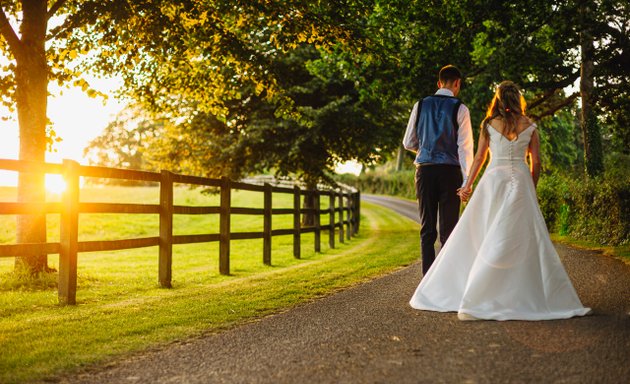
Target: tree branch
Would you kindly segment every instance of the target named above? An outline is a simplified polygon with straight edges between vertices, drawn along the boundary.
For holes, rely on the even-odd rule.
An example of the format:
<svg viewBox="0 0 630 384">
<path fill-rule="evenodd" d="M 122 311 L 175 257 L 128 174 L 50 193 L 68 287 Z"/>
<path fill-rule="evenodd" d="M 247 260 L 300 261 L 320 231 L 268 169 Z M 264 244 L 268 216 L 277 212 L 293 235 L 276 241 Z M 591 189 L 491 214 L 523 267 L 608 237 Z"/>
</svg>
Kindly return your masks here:
<svg viewBox="0 0 630 384">
<path fill-rule="evenodd" d="M 474 77 L 482 73 L 486 70 L 486 66 L 480 66 L 482 67 L 475 68 L 470 71 L 465 77 L 469 78 L 470 77 Z"/>
<path fill-rule="evenodd" d="M 66 0 L 57 0 L 51 7 L 48 11 L 47 14 L 47 18 L 49 19 L 54 16 L 57 11 L 68 1 Z"/>
<path fill-rule="evenodd" d="M 526 88 L 530 88 L 532 87 L 538 89 L 547 89 L 555 91 L 556 90 L 565 88 L 573 84 L 580 76 L 580 72 L 579 68 L 575 71 L 562 80 L 558 81 L 540 82 L 530 82 L 523 86 Z"/>
<path fill-rule="evenodd" d="M 617 29 L 613 27 L 609 24 L 605 24 L 600 27 L 601 31 L 605 32 L 600 34 L 601 37 L 606 37 L 605 35 L 606 33 L 612 37 L 613 38 L 622 43 L 625 42 L 627 43 L 628 39 L 627 35 L 621 28 Z"/>
<path fill-rule="evenodd" d="M 22 43 L 10 23 L 4 11 L 4 9 L 0 9 L 0 34 L 6 39 L 11 50 L 14 56 L 17 56 L 21 54 L 21 47 Z"/>
<path fill-rule="evenodd" d="M 544 93 L 543 96 L 532 102 L 528 105 L 528 109 L 532 109 L 536 107 L 541 104 L 548 99 L 553 96 L 558 88 L 551 88 Z"/>
<path fill-rule="evenodd" d="M 534 121 L 538 121 L 544 117 L 553 115 L 559 110 L 573 103 L 576 98 L 580 96 L 579 92 L 574 93 L 562 102 L 552 107 L 540 114 L 537 115 L 533 114 L 528 116 L 534 120 Z"/>
</svg>

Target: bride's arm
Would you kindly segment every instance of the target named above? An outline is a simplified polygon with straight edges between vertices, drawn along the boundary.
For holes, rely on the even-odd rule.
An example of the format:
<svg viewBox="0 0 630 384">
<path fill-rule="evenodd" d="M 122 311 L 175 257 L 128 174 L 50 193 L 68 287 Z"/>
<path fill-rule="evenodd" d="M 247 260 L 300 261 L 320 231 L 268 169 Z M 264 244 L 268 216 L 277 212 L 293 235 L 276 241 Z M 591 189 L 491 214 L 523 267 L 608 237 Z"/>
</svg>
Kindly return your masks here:
<svg viewBox="0 0 630 384">
<path fill-rule="evenodd" d="M 540 142 L 538 132 L 535 128 L 529 144 L 530 168 L 533 181 L 535 188 L 538 182 L 541 168 L 540 153 Z"/>
<path fill-rule="evenodd" d="M 472 192 L 472 187 L 476 178 L 480 172 L 481 168 L 485 162 L 487 157 L 489 145 L 488 138 L 482 133 L 484 132 L 480 130 L 477 150 L 471 167 L 470 173 L 467 179 L 466 185 L 458 190 L 458 194 L 465 202 L 469 198 Z M 484 127 L 483 129 L 488 129 Z"/>
</svg>

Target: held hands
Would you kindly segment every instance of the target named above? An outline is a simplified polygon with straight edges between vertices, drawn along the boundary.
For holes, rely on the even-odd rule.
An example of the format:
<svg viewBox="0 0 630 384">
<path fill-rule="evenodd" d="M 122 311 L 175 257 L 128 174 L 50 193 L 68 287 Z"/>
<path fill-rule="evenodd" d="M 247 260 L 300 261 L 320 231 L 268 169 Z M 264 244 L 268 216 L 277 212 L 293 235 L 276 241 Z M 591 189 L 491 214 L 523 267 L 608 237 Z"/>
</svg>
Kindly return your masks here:
<svg viewBox="0 0 630 384">
<path fill-rule="evenodd" d="M 457 194 L 462 202 L 466 202 L 469 200 L 472 193 L 472 188 L 468 186 L 463 186 L 465 187 L 460 188 L 457 190 Z"/>
</svg>

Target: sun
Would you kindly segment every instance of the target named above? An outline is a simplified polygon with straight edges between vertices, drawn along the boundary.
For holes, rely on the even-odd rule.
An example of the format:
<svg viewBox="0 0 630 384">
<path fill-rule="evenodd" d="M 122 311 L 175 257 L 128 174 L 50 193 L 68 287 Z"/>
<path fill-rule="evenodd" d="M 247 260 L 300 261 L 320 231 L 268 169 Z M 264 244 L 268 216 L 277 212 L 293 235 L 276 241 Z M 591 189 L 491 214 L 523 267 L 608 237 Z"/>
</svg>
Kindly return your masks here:
<svg viewBox="0 0 630 384">
<path fill-rule="evenodd" d="M 61 175 L 46 175 L 45 186 L 46 190 L 51 193 L 55 194 L 59 194 L 63 193 L 66 189 L 67 185 L 65 181 Z"/>
</svg>

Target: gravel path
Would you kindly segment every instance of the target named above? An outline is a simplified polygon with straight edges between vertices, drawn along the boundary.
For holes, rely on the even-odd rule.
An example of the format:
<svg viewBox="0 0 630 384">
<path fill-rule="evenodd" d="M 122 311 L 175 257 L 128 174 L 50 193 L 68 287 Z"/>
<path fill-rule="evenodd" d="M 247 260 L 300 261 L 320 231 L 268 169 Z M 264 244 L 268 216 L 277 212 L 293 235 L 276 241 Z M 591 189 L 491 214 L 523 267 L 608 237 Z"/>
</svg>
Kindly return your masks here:
<svg viewBox="0 0 630 384">
<path fill-rule="evenodd" d="M 622 383 L 630 383 L 630 266 L 615 259 L 557 244 L 560 255 L 584 305 L 592 307 L 596 314 L 588 317 L 545 322 L 495 321 L 460 322 L 453 313 L 445 314 L 412 310 L 407 303 L 420 278 L 420 267 L 418 263 L 389 275 L 285 312 L 217 334 L 170 345 L 160 350 L 149 351 L 78 375 L 61 379 L 65 383 Z M 415 219 L 416 203 L 365 195 L 366 202 L 378 200 L 383 204 Z"/>
</svg>

